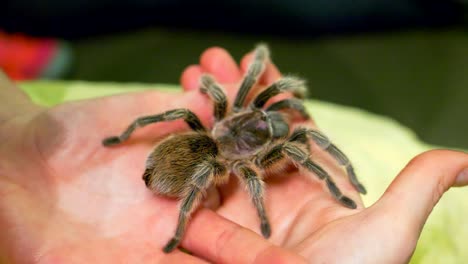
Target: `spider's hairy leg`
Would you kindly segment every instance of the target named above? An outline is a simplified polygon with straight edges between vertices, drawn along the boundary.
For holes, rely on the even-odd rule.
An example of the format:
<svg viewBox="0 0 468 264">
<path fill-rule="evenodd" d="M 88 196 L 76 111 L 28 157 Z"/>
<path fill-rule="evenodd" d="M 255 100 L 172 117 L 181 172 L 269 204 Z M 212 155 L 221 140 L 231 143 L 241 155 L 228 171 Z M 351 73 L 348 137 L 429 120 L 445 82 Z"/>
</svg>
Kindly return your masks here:
<svg viewBox="0 0 468 264">
<path fill-rule="evenodd" d="M 356 207 L 356 203 L 348 197 L 344 196 L 328 173 L 310 159 L 308 153 L 305 152 L 295 144 L 286 143 L 283 148 L 284 153 L 292 159 L 318 176 L 321 180 L 325 180 L 328 188 L 334 197 L 338 200 L 344 205 L 350 208 L 355 209 Z"/>
<path fill-rule="evenodd" d="M 167 253 L 168 253 L 174 250 L 180 243 L 184 235 L 187 223 L 190 216 L 197 207 L 205 194 L 208 187 L 212 184 L 216 177 L 222 177 L 227 171 L 225 166 L 213 159 L 200 164 L 196 172 L 191 177 L 192 179 L 188 187 L 188 192 L 182 200 L 180 207 L 180 211 L 178 219 L 178 222 L 175 234 L 162 250 Z"/>
<path fill-rule="evenodd" d="M 353 167 L 350 161 L 346 155 L 335 145 L 331 142 L 327 136 L 320 132 L 316 130 L 309 129 L 303 128 L 297 128 L 291 135 L 289 141 L 293 142 L 298 140 L 302 141 L 305 135 L 310 138 L 322 149 L 329 153 L 340 165 L 345 167 L 349 180 L 357 191 L 365 195 L 367 192 L 364 186 L 358 180 Z"/>
<path fill-rule="evenodd" d="M 296 111 L 306 120 L 310 119 L 310 117 L 304 105 L 303 106 L 303 101 L 295 98 L 291 98 L 289 99 L 285 99 L 272 104 L 266 110 L 267 112 L 272 111 L 287 110 L 291 109 Z"/>
<path fill-rule="evenodd" d="M 123 133 L 119 136 L 108 137 L 102 141 L 103 146 L 108 146 L 118 144 L 128 139 L 133 132 L 136 128 L 145 126 L 153 123 L 165 121 L 171 121 L 179 119 L 183 119 L 194 131 L 206 131 L 200 120 L 193 112 L 187 109 L 173 109 L 160 114 L 148 116 L 140 117 L 133 121 Z"/>
<path fill-rule="evenodd" d="M 288 76 L 290 77 L 284 77 L 271 85 L 259 94 L 257 95 L 252 104 L 252 107 L 257 108 L 262 108 L 269 99 L 281 93 L 286 92 L 292 92 L 293 95 L 298 98 L 304 98 L 307 90 L 305 84 L 304 80 L 294 77 Z"/>
<path fill-rule="evenodd" d="M 251 89 L 255 84 L 260 76 L 263 72 L 265 67 L 265 63 L 269 58 L 269 50 L 267 46 L 263 44 L 259 44 L 255 49 L 253 62 L 249 66 L 245 77 L 241 85 L 238 93 L 236 96 L 233 107 L 233 112 L 239 112 L 242 108 L 247 95 Z"/>
<path fill-rule="evenodd" d="M 218 84 L 212 76 L 206 74 L 201 77 L 200 82 L 200 91 L 205 94 L 207 94 L 213 100 L 214 104 L 214 114 L 216 121 L 218 121 L 224 118 L 226 114 L 228 101 L 227 102 L 227 97 L 221 85 Z"/>
<path fill-rule="evenodd" d="M 304 144 L 304 146 L 308 146 L 304 143 L 296 143 L 286 142 L 273 147 L 270 151 L 265 154 L 259 159 L 257 160 L 257 164 L 261 167 L 267 169 L 282 161 L 286 157 L 292 160 L 303 167 L 312 172 L 320 179 L 325 181 L 326 184 L 332 195 L 341 203 L 348 208 L 355 209 L 357 206 L 355 202 L 347 196 L 343 195 L 330 175 L 317 164 L 312 161 L 309 156 L 310 154 L 299 147 L 299 144 Z"/>
<path fill-rule="evenodd" d="M 271 227 L 268 218 L 266 214 L 264 203 L 264 183 L 260 177 L 259 173 L 255 171 L 252 165 L 250 165 L 243 163 L 238 163 L 234 165 L 234 172 L 245 184 L 248 190 L 252 200 L 257 210 L 257 212 L 261 221 L 261 231 L 262 235 L 266 238 L 270 237 L 271 233 Z"/>
</svg>

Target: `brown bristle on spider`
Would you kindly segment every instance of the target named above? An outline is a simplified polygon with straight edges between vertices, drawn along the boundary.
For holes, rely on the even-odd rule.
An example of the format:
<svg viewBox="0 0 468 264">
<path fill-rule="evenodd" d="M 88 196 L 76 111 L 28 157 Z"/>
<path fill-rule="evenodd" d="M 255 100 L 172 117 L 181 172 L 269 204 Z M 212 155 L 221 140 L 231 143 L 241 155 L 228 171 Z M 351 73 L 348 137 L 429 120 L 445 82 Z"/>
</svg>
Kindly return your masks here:
<svg viewBox="0 0 468 264">
<path fill-rule="evenodd" d="M 147 187 L 157 194 L 180 198 L 181 202 L 177 228 L 173 237 L 164 248 L 164 252 L 170 252 L 176 248 L 182 240 L 189 217 L 197 207 L 210 186 L 226 183 L 230 174 L 234 174 L 245 184 L 259 215 L 261 233 L 266 239 L 271 235 L 271 229 L 264 205 L 264 196 L 265 188 L 263 179 L 266 171 L 281 164 L 293 163 L 310 171 L 326 183 L 327 188 L 335 199 L 348 208 L 356 209 L 356 203 L 342 193 L 328 173 L 311 159 L 311 141 L 331 155 L 340 165 L 345 167 L 349 180 L 358 192 L 365 194 L 366 190 L 358 180 L 349 159 L 322 133 L 317 130 L 305 128 L 297 128 L 291 132 L 288 114 L 295 111 L 304 119 L 310 119 L 302 100 L 305 96 L 305 81 L 295 77 L 284 77 L 267 87 L 250 102 L 246 102 L 247 95 L 263 73 L 266 63 L 269 59 L 269 51 L 266 45 L 258 45 L 255 50 L 253 59 L 242 82 L 233 104 L 232 110 L 228 111 L 228 100 L 223 88 L 214 78 L 208 75 L 202 75 L 200 82 L 200 91 L 210 97 L 214 103 L 214 112 L 215 122 L 212 128 L 206 129 L 195 114 L 187 109 L 175 109 L 159 114 L 136 118 L 121 135 L 103 139 L 103 146 L 115 145 L 127 140 L 136 128 L 159 122 L 183 119 L 192 130 L 168 137 L 157 144 L 147 160 L 143 179 Z M 290 92 L 294 97 L 281 100 L 265 108 L 266 102 L 277 94 Z"/>
</svg>

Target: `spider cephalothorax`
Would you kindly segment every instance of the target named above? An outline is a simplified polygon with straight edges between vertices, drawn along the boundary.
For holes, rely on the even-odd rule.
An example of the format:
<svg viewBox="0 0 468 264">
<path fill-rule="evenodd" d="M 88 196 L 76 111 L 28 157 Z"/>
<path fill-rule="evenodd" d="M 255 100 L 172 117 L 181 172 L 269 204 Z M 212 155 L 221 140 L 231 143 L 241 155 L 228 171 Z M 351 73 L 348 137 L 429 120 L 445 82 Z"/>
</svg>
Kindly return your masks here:
<svg viewBox="0 0 468 264">
<path fill-rule="evenodd" d="M 300 127 L 291 132 L 287 112 L 296 111 L 305 119 L 309 118 L 302 101 L 306 89 L 303 81 L 293 77 L 285 77 L 272 84 L 256 96 L 249 105 L 245 107 L 245 98 L 262 73 L 269 56 L 268 48 L 260 44 L 255 50 L 254 60 L 249 67 L 232 107 L 229 111 L 227 98 L 221 86 L 209 75 L 201 76 L 200 91 L 206 94 L 214 101 L 215 124 L 211 130 L 206 129 L 195 114 L 187 109 L 174 109 L 155 115 L 141 117 L 137 119 L 119 136 L 106 138 L 102 143 L 106 146 L 117 144 L 127 139 L 136 128 L 157 122 L 184 119 L 193 131 L 173 135 L 161 141 L 155 148 L 147 160 L 143 178 L 147 187 L 158 194 L 182 198 L 177 228 L 174 236 L 163 249 L 167 253 L 176 248 L 182 239 L 189 216 L 195 209 L 208 188 L 213 184 L 218 185 L 226 182 L 231 172 L 246 185 L 261 221 L 261 231 L 264 237 L 270 237 L 271 229 L 264 207 L 264 187 L 263 180 L 266 172 L 290 161 L 299 166 L 303 167 L 317 175 L 319 179 L 324 180 L 331 194 L 344 205 L 350 208 L 356 208 L 355 202 L 343 194 L 328 173 L 310 159 L 310 140 L 330 154 L 340 165 L 344 166 L 352 184 L 361 193 L 367 192 L 357 179 L 354 170 L 347 157 L 319 131 Z M 286 92 L 292 93 L 294 98 L 284 99 L 265 107 L 266 102 L 275 95 Z"/>
</svg>

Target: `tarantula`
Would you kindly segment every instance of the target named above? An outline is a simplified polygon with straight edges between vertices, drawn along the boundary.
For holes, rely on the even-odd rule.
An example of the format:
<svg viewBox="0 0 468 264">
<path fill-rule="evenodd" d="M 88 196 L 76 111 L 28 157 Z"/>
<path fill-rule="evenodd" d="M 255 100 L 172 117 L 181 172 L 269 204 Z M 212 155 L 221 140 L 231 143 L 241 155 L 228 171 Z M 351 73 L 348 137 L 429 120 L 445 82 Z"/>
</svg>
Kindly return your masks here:
<svg viewBox="0 0 468 264">
<path fill-rule="evenodd" d="M 164 252 L 170 252 L 178 246 L 184 234 L 188 218 L 197 207 L 209 186 L 222 184 L 228 181 L 231 172 L 245 184 L 261 221 L 261 233 L 266 238 L 270 237 L 271 229 L 264 205 L 264 178 L 267 171 L 290 162 L 303 167 L 312 172 L 320 179 L 324 180 L 331 194 L 346 207 L 356 208 L 355 202 L 343 194 L 328 173 L 310 158 L 310 139 L 327 152 L 341 165 L 345 167 L 350 181 L 358 192 L 366 193 L 365 187 L 358 181 L 349 159 L 321 132 L 306 128 L 298 128 L 291 132 L 287 112 L 296 111 L 305 119 L 310 118 L 302 102 L 306 89 L 303 80 L 293 77 L 285 77 L 277 81 L 262 91 L 250 102 L 249 106 L 244 106 L 247 95 L 262 74 L 269 56 L 269 49 L 264 45 L 258 45 L 255 50 L 253 62 L 249 66 L 232 107 L 228 109 L 228 100 L 222 87 L 210 75 L 202 75 L 200 82 L 200 91 L 210 97 L 214 103 L 214 112 L 215 122 L 211 130 L 207 130 L 193 112 L 187 109 L 175 109 L 159 114 L 136 118 L 121 135 L 107 138 L 102 141 L 104 146 L 119 144 L 127 139 L 136 128 L 159 122 L 183 119 L 193 131 L 170 136 L 160 142 L 147 159 L 143 180 L 148 188 L 158 194 L 173 197 L 181 198 L 180 212 L 175 235 L 163 248 Z M 267 101 L 274 96 L 289 91 L 295 98 L 281 100 L 264 108 Z"/>
</svg>

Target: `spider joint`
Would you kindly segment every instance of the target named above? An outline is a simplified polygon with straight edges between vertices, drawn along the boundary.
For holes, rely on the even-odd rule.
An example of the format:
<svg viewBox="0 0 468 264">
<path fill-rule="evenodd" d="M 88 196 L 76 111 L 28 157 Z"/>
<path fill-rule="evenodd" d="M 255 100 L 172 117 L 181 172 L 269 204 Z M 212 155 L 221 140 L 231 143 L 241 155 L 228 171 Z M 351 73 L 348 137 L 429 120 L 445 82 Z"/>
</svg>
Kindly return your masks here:
<svg viewBox="0 0 468 264">
<path fill-rule="evenodd" d="M 301 164 L 304 164 L 308 159 L 308 155 L 298 147 L 290 144 L 285 144 L 283 148 L 283 149 L 286 153 L 289 156 L 295 161 Z"/>
</svg>

